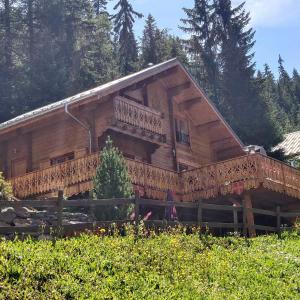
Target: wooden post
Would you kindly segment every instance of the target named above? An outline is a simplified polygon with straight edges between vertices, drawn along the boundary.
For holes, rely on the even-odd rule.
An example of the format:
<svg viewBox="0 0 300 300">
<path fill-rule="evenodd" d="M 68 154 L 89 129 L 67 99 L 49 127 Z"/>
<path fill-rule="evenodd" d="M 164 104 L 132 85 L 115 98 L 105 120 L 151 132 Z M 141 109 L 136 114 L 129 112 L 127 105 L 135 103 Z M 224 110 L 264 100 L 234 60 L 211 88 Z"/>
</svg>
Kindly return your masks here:
<svg viewBox="0 0 300 300">
<path fill-rule="evenodd" d="M 255 237 L 256 235 L 255 225 L 254 221 L 254 217 L 252 209 L 252 201 L 250 193 L 246 192 L 243 196 L 243 210 L 245 217 L 244 215 L 243 221 L 246 222 L 246 228 L 248 228 L 249 237 Z M 244 230 L 244 235 L 245 233 L 245 229 Z M 244 226 L 245 227 L 245 223 Z"/>
<path fill-rule="evenodd" d="M 59 190 L 58 192 L 57 205 L 57 235 L 58 237 L 62 237 L 63 235 L 62 217 L 63 211 L 63 190 Z"/>
<path fill-rule="evenodd" d="M 238 233 L 239 230 L 238 225 L 238 216 L 237 207 L 234 203 L 233 207 L 233 211 L 234 227 L 234 232 L 237 233 Z"/>
<path fill-rule="evenodd" d="M 280 210 L 280 206 L 277 206 L 276 209 L 277 227 L 276 225 L 277 229 L 277 233 L 280 238 L 281 236 L 281 219 Z"/>
<path fill-rule="evenodd" d="M 244 205 L 244 202 L 242 202 L 242 207 L 243 211 L 242 209 L 243 215 L 243 236 L 246 237 L 247 235 L 247 226 L 246 213 L 246 209 Z"/>
<path fill-rule="evenodd" d="M 175 121 L 174 116 L 173 97 L 173 95 L 172 94 L 168 92 L 168 103 L 169 117 L 171 133 L 172 151 L 173 163 L 173 167 L 175 171 L 178 171 L 177 156 L 177 150 L 176 143 L 177 145 L 176 138 Z"/>
<path fill-rule="evenodd" d="M 140 196 L 139 190 L 136 190 L 135 193 L 135 236 L 138 237 L 139 231 L 139 217 L 140 211 L 139 206 L 140 206 L 139 202 Z"/>
<path fill-rule="evenodd" d="M 94 223 L 95 219 L 95 212 L 94 214 L 95 207 L 93 203 L 91 203 L 89 211 L 90 211 L 90 215 Z M 89 200 L 93 200 L 93 193 L 91 190 L 89 193 Z"/>
<path fill-rule="evenodd" d="M 202 202 L 201 198 L 198 202 L 198 206 L 197 221 L 199 228 L 200 226 L 200 231 L 202 230 L 203 216 Z"/>
</svg>

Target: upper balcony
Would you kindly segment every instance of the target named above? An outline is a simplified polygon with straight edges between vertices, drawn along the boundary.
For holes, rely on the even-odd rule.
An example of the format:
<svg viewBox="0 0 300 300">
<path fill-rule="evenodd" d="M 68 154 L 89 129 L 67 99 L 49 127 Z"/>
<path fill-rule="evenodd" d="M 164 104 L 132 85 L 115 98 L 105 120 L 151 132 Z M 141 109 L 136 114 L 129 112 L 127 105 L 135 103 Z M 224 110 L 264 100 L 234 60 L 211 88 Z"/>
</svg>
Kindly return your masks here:
<svg viewBox="0 0 300 300">
<path fill-rule="evenodd" d="M 127 134 L 141 138 L 154 143 L 163 143 L 165 140 L 165 131 L 163 119 L 163 114 L 160 112 L 148 107 L 119 96 L 114 99 L 114 115 L 112 124 L 111 129 Z"/>
</svg>

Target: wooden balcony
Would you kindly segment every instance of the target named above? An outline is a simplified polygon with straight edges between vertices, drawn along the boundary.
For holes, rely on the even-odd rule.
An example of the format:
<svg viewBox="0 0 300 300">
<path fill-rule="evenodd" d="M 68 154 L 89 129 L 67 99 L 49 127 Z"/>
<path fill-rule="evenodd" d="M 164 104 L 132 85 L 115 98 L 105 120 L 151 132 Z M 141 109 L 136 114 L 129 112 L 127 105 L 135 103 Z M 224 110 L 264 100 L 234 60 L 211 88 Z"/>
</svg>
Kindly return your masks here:
<svg viewBox="0 0 300 300">
<path fill-rule="evenodd" d="M 99 157 L 99 152 L 85 157 L 69 161 L 41 170 L 29 173 L 23 176 L 17 177 L 11 179 L 15 196 L 22 198 L 47 194 L 63 188 L 65 196 L 71 196 L 83 192 L 92 190 L 93 186 L 92 180 L 96 172 L 96 168 L 100 162 Z M 170 189 L 175 191 L 179 191 L 179 177 L 177 173 L 137 161 L 126 159 L 128 170 L 133 184 L 139 187 L 144 195 L 150 198 L 161 199 L 165 199 L 166 191 Z"/>
<path fill-rule="evenodd" d="M 216 197 L 236 194 L 239 195 L 248 190 L 253 190 L 261 188 L 281 194 L 284 194 L 289 197 L 300 199 L 300 171 L 281 162 L 259 154 L 253 154 L 240 157 L 210 165 L 197 169 L 185 172 L 181 174 L 182 190 L 182 196 L 185 201 L 193 201 L 196 199 L 207 199 Z"/>
<path fill-rule="evenodd" d="M 149 140 L 155 142 L 164 142 L 165 138 L 165 131 L 164 129 L 163 114 L 153 109 L 135 102 L 122 97 L 116 97 L 114 100 L 114 114 L 113 123 L 111 128 L 120 132 L 121 132 Z"/>
<path fill-rule="evenodd" d="M 174 172 L 140 162 L 126 159 L 128 170 L 134 185 L 138 187 L 142 191 L 143 196 L 161 200 L 165 200 L 167 191 L 171 189 L 178 200 L 189 201 L 195 201 L 201 199 L 207 199 L 229 195 L 239 195 L 245 191 L 250 190 L 262 189 L 267 190 L 293 198 L 300 199 L 300 173 L 299 171 L 280 162 L 258 154 L 253 154 L 210 165 L 197 169 L 180 173 Z M 70 161 L 54 166 L 11 179 L 11 181 L 16 196 L 22 198 L 41 195 L 57 191 L 59 189 L 64 189 L 65 195 L 70 196 L 83 192 L 91 190 L 93 186 L 92 179 L 95 174 L 97 166 L 100 162 L 98 152 L 86 157 Z"/>
</svg>

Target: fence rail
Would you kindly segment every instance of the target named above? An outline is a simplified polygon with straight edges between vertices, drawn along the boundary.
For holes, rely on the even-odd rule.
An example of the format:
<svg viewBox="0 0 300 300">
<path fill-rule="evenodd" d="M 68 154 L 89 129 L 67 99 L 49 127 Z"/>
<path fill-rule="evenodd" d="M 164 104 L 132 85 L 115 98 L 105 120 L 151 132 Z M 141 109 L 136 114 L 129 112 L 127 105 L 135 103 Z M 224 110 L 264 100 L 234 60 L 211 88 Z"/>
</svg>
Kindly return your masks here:
<svg viewBox="0 0 300 300">
<path fill-rule="evenodd" d="M 137 231 L 140 218 L 140 210 L 141 206 L 160 207 L 171 207 L 193 209 L 197 212 L 197 218 L 192 221 L 181 221 L 151 220 L 144 221 L 146 226 L 172 226 L 177 225 L 196 226 L 202 228 L 209 227 L 207 228 L 233 229 L 234 232 L 242 231 L 244 235 L 250 234 L 251 229 L 259 230 L 267 232 L 276 232 L 280 234 L 282 230 L 282 219 L 293 218 L 300 217 L 300 212 L 282 212 L 279 207 L 274 211 L 261 209 L 222 205 L 203 203 L 202 200 L 193 203 L 187 202 L 174 202 L 160 201 L 148 199 L 141 199 L 137 193 L 136 198 L 104 199 L 97 200 L 91 199 L 69 200 L 64 200 L 62 191 L 60 191 L 58 197 L 46 200 L 1 201 L 0 202 L 0 207 L 11 207 L 16 208 L 22 206 L 26 206 L 36 208 L 46 208 L 56 210 L 57 218 L 57 226 L 43 226 L 43 233 L 49 233 L 53 230 L 60 233 L 68 233 L 105 226 L 113 223 L 122 224 L 130 222 L 135 225 Z M 122 220 L 100 221 L 69 225 L 63 225 L 62 221 L 63 212 L 64 208 L 89 208 L 91 212 L 96 206 L 109 206 L 124 205 L 133 203 L 135 214 L 134 220 Z M 254 214 L 276 217 L 276 226 L 269 226 L 254 224 L 248 224 L 246 214 L 250 212 Z M 203 210 L 211 210 L 221 212 L 232 212 L 232 222 L 221 222 L 217 220 L 209 222 L 202 221 L 205 216 Z M 26 226 L 18 227 L 6 226 L 0 228 L 0 234 L 19 233 L 29 234 L 30 233 L 37 233 L 41 231 L 41 226 Z M 242 213 L 243 217 L 243 222 L 239 223 L 238 213 Z"/>
</svg>

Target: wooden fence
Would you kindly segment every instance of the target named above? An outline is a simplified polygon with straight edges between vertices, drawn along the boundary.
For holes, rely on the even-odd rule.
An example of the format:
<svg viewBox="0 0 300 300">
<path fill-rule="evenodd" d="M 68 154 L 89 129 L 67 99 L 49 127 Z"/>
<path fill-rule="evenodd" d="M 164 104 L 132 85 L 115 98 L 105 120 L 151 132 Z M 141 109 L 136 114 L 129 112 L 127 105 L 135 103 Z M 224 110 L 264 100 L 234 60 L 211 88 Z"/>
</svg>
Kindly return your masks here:
<svg viewBox="0 0 300 300">
<path fill-rule="evenodd" d="M 62 192 L 59 192 L 58 197 L 50 199 L 44 200 L 1 201 L 0 202 L 0 209 L 4 207 L 21 207 L 44 208 L 55 210 L 57 215 L 57 226 L 22 226 L 14 227 L 12 226 L 0 227 L 0 234 L 26 234 L 43 233 L 48 234 L 52 232 L 60 236 L 86 230 L 92 230 L 115 223 L 119 225 L 127 223 L 135 224 L 137 231 L 140 220 L 140 209 L 142 206 L 147 207 L 172 207 L 190 209 L 194 209 L 197 214 L 197 219 L 193 221 L 173 221 L 159 220 L 143 221 L 146 226 L 161 226 L 163 227 L 181 225 L 186 226 L 196 226 L 202 229 L 203 228 L 232 229 L 232 232 L 239 232 L 246 236 L 251 229 L 267 232 L 274 232 L 280 235 L 283 228 L 282 220 L 285 219 L 300 217 L 300 212 L 282 212 L 278 206 L 275 211 L 253 208 L 249 208 L 225 205 L 210 204 L 204 203 L 201 200 L 197 202 L 170 202 L 139 198 L 138 194 L 135 198 L 105 199 L 97 200 L 91 199 L 69 200 L 64 200 Z M 101 221 L 84 223 L 67 225 L 63 225 L 63 212 L 64 208 L 88 208 L 90 212 L 93 212 L 94 208 L 100 206 L 125 205 L 128 204 L 134 204 L 134 220 L 121 220 Z M 276 218 L 276 226 L 252 225 L 248 224 L 246 215 L 250 210 L 255 215 L 262 215 Z M 205 222 L 203 219 L 207 210 L 221 212 L 232 213 L 232 222 L 225 223 L 216 221 L 212 222 Z M 239 222 L 238 213 L 242 214 L 242 222 Z"/>
</svg>

